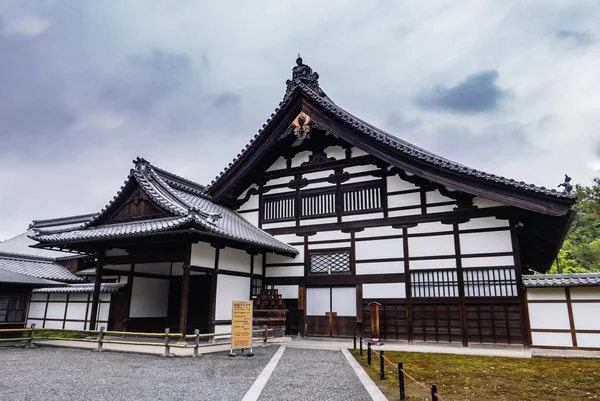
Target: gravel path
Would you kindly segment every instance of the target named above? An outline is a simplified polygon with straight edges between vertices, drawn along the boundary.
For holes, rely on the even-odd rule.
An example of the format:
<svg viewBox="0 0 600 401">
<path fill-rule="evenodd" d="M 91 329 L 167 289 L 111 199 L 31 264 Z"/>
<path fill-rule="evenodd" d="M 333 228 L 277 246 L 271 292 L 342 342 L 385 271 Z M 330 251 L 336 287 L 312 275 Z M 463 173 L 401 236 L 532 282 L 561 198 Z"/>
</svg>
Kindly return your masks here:
<svg viewBox="0 0 600 401">
<path fill-rule="evenodd" d="M 40 347 L 33 349 L 11 348 L 0 348 L 0 400 L 106 400 L 224 400 L 228 401 L 241 400 L 278 348 L 271 346 L 264 348 L 255 348 L 255 358 L 241 357 L 229 358 L 226 353 L 211 354 L 195 358 L 164 358 L 153 356 L 111 352 L 97 353 L 85 350 Z"/>
<path fill-rule="evenodd" d="M 343 401 L 355 400 L 360 401 L 370 400 L 371 398 L 346 360 L 341 351 L 287 348 L 260 396 L 259 401 L 294 401 L 299 400 L 308 401 L 312 400 Z"/>
</svg>

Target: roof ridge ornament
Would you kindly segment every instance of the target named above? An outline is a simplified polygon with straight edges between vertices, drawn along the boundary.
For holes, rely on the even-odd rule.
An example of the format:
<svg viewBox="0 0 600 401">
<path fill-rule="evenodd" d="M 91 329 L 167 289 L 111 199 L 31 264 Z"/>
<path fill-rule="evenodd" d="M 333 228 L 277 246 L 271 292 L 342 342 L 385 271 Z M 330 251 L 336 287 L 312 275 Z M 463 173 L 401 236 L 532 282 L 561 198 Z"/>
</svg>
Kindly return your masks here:
<svg viewBox="0 0 600 401">
<path fill-rule="evenodd" d="M 198 218 L 198 217 L 202 218 L 212 225 L 216 225 L 218 220 L 222 218 L 222 214 L 218 213 L 212 213 L 204 211 L 199 208 L 195 206 L 191 206 L 188 210 L 188 216 L 194 218 Z"/>
<path fill-rule="evenodd" d="M 319 74 L 313 71 L 311 67 L 303 63 L 303 59 L 301 57 L 299 53 L 296 62 L 296 66 L 292 70 L 292 79 L 286 81 L 287 90 L 286 91 L 286 95 L 289 95 L 298 84 L 303 84 L 307 86 L 321 96 L 326 96 L 325 94 L 319 86 L 318 80 L 319 78 Z"/>
<path fill-rule="evenodd" d="M 557 186 L 558 188 L 562 187 L 564 188 L 563 193 L 570 194 L 571 194 L 572 190 L 573 190 L 573 186 L 571 183 L 572 178 L 565 174 L 564 182 L 560 184 Z"/>
</svg>

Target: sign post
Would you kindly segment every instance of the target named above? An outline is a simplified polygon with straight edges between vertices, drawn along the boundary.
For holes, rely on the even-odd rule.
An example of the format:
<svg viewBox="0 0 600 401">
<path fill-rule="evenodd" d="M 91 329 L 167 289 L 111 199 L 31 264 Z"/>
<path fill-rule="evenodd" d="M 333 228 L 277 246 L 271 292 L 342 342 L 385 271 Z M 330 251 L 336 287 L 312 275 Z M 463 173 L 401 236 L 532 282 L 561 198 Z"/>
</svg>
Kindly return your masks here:
<svg viewBox="0 0 600 401">
<path fill-rule="evenodd" d="M 379 343 L 380 339 L 379 320 L 379 306 L 382 304 L 376 302 L 369 303 L 370 310 L 371 330 L 371 334 L 372 342 Z"/>
<path fill-rule="evenodd" d="M 245 349 L 249 349 L 249 351 L 246 355 L 250 357 L 254 355 L 252 348 L 252 334 L 253 312 L 253 305 L 252 301 L 232 301 L 232 340 L 230 352 L 229 356 L 235 356 L 234 349 Z"/>
</svg>

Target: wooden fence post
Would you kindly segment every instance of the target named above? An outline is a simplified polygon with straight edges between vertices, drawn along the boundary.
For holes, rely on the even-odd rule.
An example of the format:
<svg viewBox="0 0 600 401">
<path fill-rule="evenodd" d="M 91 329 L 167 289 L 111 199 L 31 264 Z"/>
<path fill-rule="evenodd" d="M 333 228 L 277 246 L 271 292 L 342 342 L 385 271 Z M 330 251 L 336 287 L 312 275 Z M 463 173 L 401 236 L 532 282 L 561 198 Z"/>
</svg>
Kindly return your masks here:
<svg viewBox="0 0 600 401">
<path fill-rule="evenodd" d="M 358 339 L 360 340 L 359 349 L 360 349 L 359 354 L 361 356 L 363 356 L 363 345 L 362 336 Z"/>
<path fill-rule="evenodd" d="M 30 334 L 28 340 L 28 347 L 30 348 L 34 347 L 33 343 L 34 337 L 34 333 L 36 325 L 37 324 L 32 323 L 31 325 L 31 329 Z"/>
<path fill-rule="evenodd" d="M 403 363 L 399 362 L 398 363 L 398 376 L 399 386 L 400 400 L 403 401 L 406 399 L 405 390 L 405 381 L 403 369 Z"/>
<path fill-rule="evenodd" d="M 103 326 L 102 325 L 98 331 L 98 336 L 97 347 L 96 351 L 98 352 L 102 352 L 103 351 L 103 347 L 104 333 L 105 327 Z"/>
<path fill-rule="evenodd" d="M 368 342 L 367 345 L 367 363 L 370 367 L 372 358 L 371 342 Z"/>
<path fill-rule="evenodd" d="M 194 352 L 193 356 L 196 357 L 198 356 L 199 344 L 199 329 L 195 329 L 194 334 L 195 334 L 194 347 Z"/>
<path fill-rule="evenodd" d="M 263 347 L 267 345 L 268 339 L 268 326 L 266 325 L 263 326 L 264 331 L 263 346 Z"/>
<path fill-rule="evenodd" d="M 431 391 L 432 401 L 439 401 L 437 394 L 437 387 L 434 383 L 431 387 Z"/>
<path fill-rule="evenodd" d="M 165 330 L 165 338 L 164 342 L 165 350 L 163 357 L 167 357 L 171 356 L 170 352 L 170 348 L 169 341 L 170 343 L 169 336 L 170 330 L 171 329 L 167 328 Z"/>
<path fill-rule="evenodd" d="M 380 380 L 384 380 L 385 378 L 385 374 L 384 355 L 384 351 L 382 350 L 380 350 L 380 356 L 379 360 L 380 366 Z"/>
</svg>

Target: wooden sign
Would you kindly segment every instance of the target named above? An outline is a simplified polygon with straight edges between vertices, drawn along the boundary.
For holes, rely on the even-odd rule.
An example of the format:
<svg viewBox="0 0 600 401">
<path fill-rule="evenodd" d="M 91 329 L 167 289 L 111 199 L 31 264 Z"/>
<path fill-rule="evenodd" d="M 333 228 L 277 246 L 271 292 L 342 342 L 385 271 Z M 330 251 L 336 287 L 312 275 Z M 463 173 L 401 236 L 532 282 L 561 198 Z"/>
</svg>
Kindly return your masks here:
<svg viewBox="0 0 600 401">
<path fill-rule="evenodd" d="M 372 302 L 369 304 L 370 308 L 371 333 L 372 341 L 375 342 L 379 342 L 380 331 L 379 326 L 379 308 L 380 304 L 376 302 Z"/>
<path fill-rule="evenodd" d="M 232 301 L 232 349 L 247 348 L 252 348 L 252 331 L 253 309 L 253 305 L 252 301 Z"/>
</svg>

